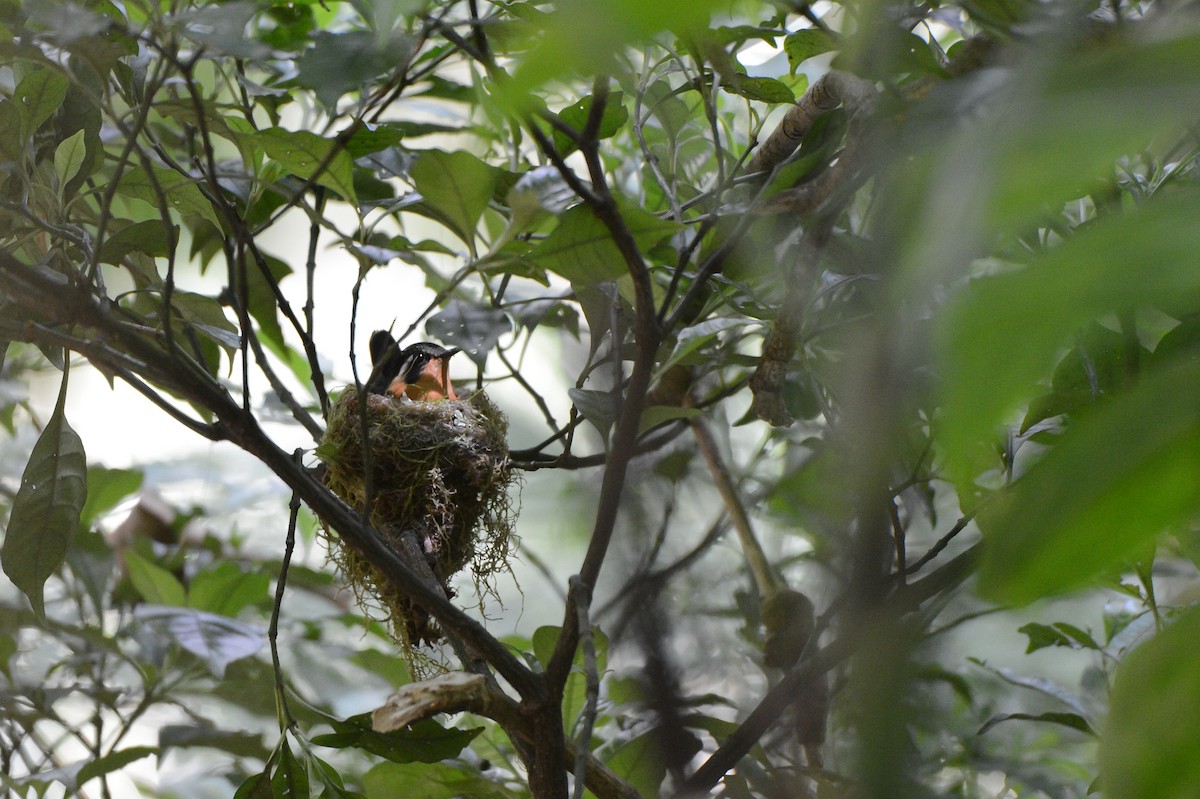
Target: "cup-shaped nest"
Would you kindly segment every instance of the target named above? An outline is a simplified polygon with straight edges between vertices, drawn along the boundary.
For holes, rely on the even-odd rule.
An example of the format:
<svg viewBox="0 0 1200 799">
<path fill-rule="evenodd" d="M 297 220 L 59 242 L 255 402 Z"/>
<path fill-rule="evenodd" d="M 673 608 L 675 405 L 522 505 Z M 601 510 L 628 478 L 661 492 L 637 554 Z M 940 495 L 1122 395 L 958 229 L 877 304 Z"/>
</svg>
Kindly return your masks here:
<svg viewBox="0 0 1200 799">
<path fill-rule="evenodd" d="M 370 493 L 371 525 L 402 554 L 401 536 L 414 538 L 444 588 L 450 576 L 470 564 L 478 591 L 486 591 L 494 575 L 508 567 L 515 513 L 508 489 L 516 479 L 508 458 L 506 417 L 481 391 L 464 400 L 419 401 L 369 394 L 363 409 L 356 389 L 348 388 L 337 398 L 330 411 L 325 436 L 317 452 L 326 467 L 326 484 L 352 507 L 363 511 Z M 394 635 L 410 646 L 441 639 L 432 623 L 356 551 L 346 546 L 333 546 L 332 555 L 361 601 L 373 595 L 387 611 Z"/>
</svg>

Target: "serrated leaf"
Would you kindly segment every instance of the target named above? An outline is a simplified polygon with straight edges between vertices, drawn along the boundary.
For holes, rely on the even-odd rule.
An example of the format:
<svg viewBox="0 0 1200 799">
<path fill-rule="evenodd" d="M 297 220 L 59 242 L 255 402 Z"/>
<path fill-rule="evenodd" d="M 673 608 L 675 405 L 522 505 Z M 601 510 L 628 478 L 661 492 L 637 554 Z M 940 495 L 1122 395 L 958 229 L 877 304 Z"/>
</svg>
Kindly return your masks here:
<svg viewBox="0 0 1200 799">
<path fill-rule="evenodd" d="M 87 495 L 87 465 L 83 443 L 67 422 L 64 411 L 68 377 L 65 370 L 56 407 L 34 446 L 12 506 L 0 555 L 4 572 L 29 599 L 37 616 L 44 616 L 44 583 L 63 563 L 70 543 L 78 527 Z"/>
<path fill-rule="evenodd" d="M 427 208 L 474 252 L 476 226 L 493 194 L 493 189 L 501 171 L 465 151 L 446 152 L 439 150 L 426 150 L 421 152 L 410 169 L 410 175 Z"/>
<path fill-rule="evenodd" d="M 612 280 L 626 274 L 628 267 L 603 221 L 597 217 L 590 206 L 580 205 L 565 211 L 555 229 L 526 257 L 549 271 L 553 271 L 574 283 L 590 285 L 607 280 Z M 661 219 L 639 207 L 619 201 L 618 210 L 639 248 L 644 251 L 664 238 L 673 234 L 680 228 L 675 222 Z"/>
</svg>

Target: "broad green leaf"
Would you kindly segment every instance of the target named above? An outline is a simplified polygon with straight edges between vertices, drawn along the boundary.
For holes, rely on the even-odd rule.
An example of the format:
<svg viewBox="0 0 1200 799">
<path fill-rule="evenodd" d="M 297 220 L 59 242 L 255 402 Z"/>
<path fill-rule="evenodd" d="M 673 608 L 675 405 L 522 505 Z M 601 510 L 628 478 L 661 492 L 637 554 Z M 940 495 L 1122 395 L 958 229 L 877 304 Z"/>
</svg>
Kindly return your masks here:
<svg viewBox="0 0 1200 799">
<path fill-rule="evenodd" d="M 810 58 L 838 48 L 838 43 L 828 34 L 821 30 L 814 28 L 809 28 L 796 31 L 786 36 L 784 42 L 784 48 L 792 73 L 803 62 Z"/>
<path fill-rule="evenodd" d="M 627 123 L 629 115 L 623 104 L 623 92 L 613 92 L 607 98 L 597 135 L 600 140 L 612 137 Z M 583 131 L 590 115 L 593 99 L 589 94 L 558 113 L 559 119 L 577 131 Z M 556 128 L 552 133 L 555 144 L 561 155 L 565 156 L 576 149 L 575 142 Z"/>
<path fill-rule="evenodd" d="M 269 599 L 270 576 L 265 572 L 246 572 L 234 563 L 226 561 L 214 565 L 200 571 L 192 578 L 187 594 L 187 607 L 235 618 L 241 609 Z"/>
<path fill-rule="evenodd" d="M 113 508 L 123 499 L 137 491 L 142 485 L 144 475 L 140 470 L 112 469 L 100 466 L 89 467 L 87 474 L 87 499 L 82 509 L 80 522 L 83 527 L 88 526 L 99 517 Z"/>
<path fill-rule="evenodd" d="M 219 230 L 221 226 L 216 211 L 198 187 L 194 179 L 169 169 L 155 166 L 152 171 L 158 188 L 163 192 L 170 208 L 181 214 L 199 216 L 212 223 Z M 149 203 L 157 212 L 161 213 L 159 195 L 144 168 L 129 169 L 121 179 L 118 191 L 124 196 Z"/>
<path fill-rule="evenodd" d="M 76 175 L 83 164 L 86 154 L 85 131 L 80 129 L 59 144 L 55 151 L 54 160 L 55 170 L 58 177 L 60 188 L 66 186 Z"/>
<path fill-rule="evenodd" d="M 185 589 L 180 581 L 170 572 L 129 549 L 125 554 L 126 568 L 131 581 L 141 597 L 152 604 L 181 607 L 186 605 Z"/>
<path fill-rule="evenodd" d="M 1200 610 L 1192 608 L 1156 637 L 1130 654 L 1118 667 L 1110 699 L 1109 715 L 1103 730 L 1098 757 L 1101 784 L 1105 796 L 1144 799 L 1178 799 L 1200 795 L 1200 758 L 1196 758 L 1196 743 L 1200 738 Z"/>
<path fill-rule="evenodd" d="M 628 267 L 604 223 L 589 206 L 581 205 L 565 210 L 553 232 L 527 255 L 529 259 L 546 269 L 557 273 L 575 284 L 589 285 L 617 278 L 626 273 Z M 643 251 L 678 230 L 678 224 L 657 217 L 641 208 L 625 202 L 618 202 L 618 210 L 639 248 Z"/>
<path fill-rule="evenodd" d="M 1193 224 L 1197 195 L 1183 192 L 1149 202 L 1139 210 L 1099 219 L 1072 239 L 1034 259 L 1026 269 L 976 280 L 944 316 L 940 343 L 946 357 L 944 419 L 941 432 L 950 476 L 966 485 L 991 465 L 980 460 L 977 443 L 991 440 L 1019 406 L 1038 393 L 1037 380 L 1049 375 L 1063 347 L 1089 322 L 1116 311 L 1200 295 L 1200 226 Z"/>
<path fill-rule="evenodd" d="M 584 418 L 597 428 L 603 438 L 607 439 L 609 431 L 617 419 L 618 411 L 617 398 L 609 391 L 569 388 L 568 394 L 572 402 Z"/>
<path fill-rule="evenodd" d="M 81 514 L 87 497 L 87 466 L 83 443 L 67 422 L 64 409 L 69 375 L 65 370 L 56 407 L 34 446 L 12 506 L 0 554 L 4 572 L 28 598 L 38 617 L 44 616 L 44 583 L 63 563 L 72 538 L 79 526 Z"/>
<path fill-rule="evenodd" d="M 296 176 L 330 188 L 350 203 L 356 203 L 352 177 L 352 160 L 348 152 L 341 148 L 335 149 L 335 142 L 307 130 L 291 131 L 276 127 L 243 136 L 264 150 L 267 156 Z"/>
<path fill-rule="evenodd" d="M 654 2 L 639 0 L 565 0 L 556 5 L 554 10 L 543 18 L 544 36 L 516 69 L 514 90 L 528 91 L 547 81 L 578 71 L 603 74 L 612 70 L 616 58 L 627 46 L 635 45 L 664 30 L 684 33 L 709 28 L 710 11 L 723 5 L 715 0 L 661 0 Z"/>
<path fill-rule="evenodd" d="M 465 151 L 446 152 L 438 150 L 426 150 L 421 152 L 411 167 L 410 175 L 427 208 L 474 251 L 476 227 L 481 216 L 493 194 L 493 189 L 501 171 Z"/>
<path fill-rule="evenodd" d="M 767 77 L 751 77 L 739 75 L 722 87 L 727 91 L 749 99 L 770 103 L 792 103 L 796 100 L 793 92 L 787 85 L 778 80 Z"/>
<path fill-rule="evenodd" d="M 401 730 L 385 733 L 375 732 L 372 728 L 371 714 L 367 713 L 349 718 L 342 722 L 332 721 L 335 732 L 316 736 L 311 741 L 315 745 L 333 748 L 357 748 L 396 763 L 422 762 L 434 763 L 456 757 L 484 728 L 462 729 L 442 726 L 436 722 L 428 719 L 416 722 Z"/>
<path fill-rule="evenodd" d="M 515 795 L 502 786 L 466 766 L 460 767 L 451 762 L 428 764 L 386 762 L 373 767 L 363 777 L 363 788 L 368 799 L 394 799 L 398 797 L 419 797 L 423 799 L 459 799 L 464 796 L 473 799 L 509 799 Z"/>
<path fill-rule="evenodd" d="M 137 746 L 115 751 L 95 760 L 89 761 L 79 772 L 76 779 L 80 788 L 88 781 L 118 771 L 131 763 L 146 757 L 159 754 L 159 750 L 155 747 L 143 746 Z"/>
<path fill-rule="evenodd" d="M 21 134 L 22 121 L 20 112 L 15 104 L 6 99 L 0 98 L 0 160 L 18 162 L 22 155 L 24 148 L 24 140 Z"/>
<path fill-rule="evenodd" d="M 1000 601 L 1022 603 L 1080 586 L 1132 558 L 1172 524 L 1192 518 L 1200 507 L 1200 405 L 1194 401 L 1200 393 L 1200 368 L 1185 364 L 1147 376 L 1138 386 L 1115 397 L 1072 426 L 1067 435 L 979 517 L 986 543 L 980 576 L 980 591 Z"/>
<path fill-rule="evenodd" d="M 106 238 L 100 248 L 100 257 L 102 262 L 117 265 L 131 252 L 138 252 L 154 258 L 170 256 L 170 241 L 179 242 L 179 229 L 177 225 L 170 224 L 169 220 L 151 219 L 126 225 Z"/>
<path fill-rule="evenodd" d="M 13 96 L 13 101 L 20 112 L 22 137 L 27 140 L 62 104 L 66 96 L 69 85 L 67 78 L 55 71 L 48 69 L 38 69 L 25 76 L 16 87 Z"/>
</svg>

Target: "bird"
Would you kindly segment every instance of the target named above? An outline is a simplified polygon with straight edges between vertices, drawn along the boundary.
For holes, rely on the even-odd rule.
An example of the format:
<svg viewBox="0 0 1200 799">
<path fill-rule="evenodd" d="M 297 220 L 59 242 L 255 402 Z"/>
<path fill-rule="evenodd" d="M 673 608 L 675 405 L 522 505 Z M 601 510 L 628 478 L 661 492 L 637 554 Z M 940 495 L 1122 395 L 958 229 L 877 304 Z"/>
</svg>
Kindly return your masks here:
<svg viewBox="0 0 1200 799">
<path fill-rule="evenodd" d="M 373 368 L 364 388 L 369 393 L 427 401 L 444 399 L 457 400 L 448 372 L 448 361 L 461 348 L 446 348 L 431 342 L 420 342 L 401 348 L 392 335 L 386 330 L 377 330 L 370 336 L 369 347 Z"/>
</svg>

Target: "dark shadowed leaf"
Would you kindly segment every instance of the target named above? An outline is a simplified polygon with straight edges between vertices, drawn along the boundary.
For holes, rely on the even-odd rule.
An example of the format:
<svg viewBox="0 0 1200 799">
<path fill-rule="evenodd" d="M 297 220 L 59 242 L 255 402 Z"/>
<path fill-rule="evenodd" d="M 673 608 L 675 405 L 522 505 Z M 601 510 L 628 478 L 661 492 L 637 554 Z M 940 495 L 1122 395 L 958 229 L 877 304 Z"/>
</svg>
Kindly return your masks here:
<svg viewBox="0 0 1200 799">
<path fill-rule="evenodd" d="M 87 497 L 87 464 L 82 442 L 67 422 L 64 410 L 68 378 L 65 371 L 57 404 L 33 449 L 12 507 L 0 553 L 4 572 L 29 599 L 38 616 L 44 615 L 44 583 L 63 563 L 72 538 L 79 526 L 81 514 Z"/>
<path fill-rule="evenodd" d="M 1013 720 L 1032 721 L 1052 724 L 1067 727 L 1085 733 L 1090 736 L 1096 737 L 1096 733 L 1086 719 L 1079 715 L 1071 713 L 1053 712 L 1049 712 L 1035 715 L 1024 713 L 1018 713 L 999 715 L 989 718 L 975 734 L 982 735 L 1001 722 Z"/>
<path fill-rule="evenodd" d="M 501 337 L 510 332 L 511 323 L 504 311 L 456 299 L 448 302 L 443 309 L 426 321 L 426 330 L 429 335 L 440 340 L 448 346 L 458 346 L 473 361 L 482 367 Z"/>
<path fill-rule="evenodd" d="M 452 727 L 447 728 L 429 719 L 416 722 L 403 729 L 385 733 L 375 732 L 372 728 L 371 714 L 367 713 L 348 718 L 342 722 L 333 722 L 335 733 L 315 736 L 311 743 L 332 748 L 357 748 L 396 763 L 422 762 L 434 763 L 455 757 L 481 732 L 483 728 L 461 729 Z"/>
<path fill-rule="evenodd" d="M 214 614 L 191 609 L 153 605 L 141 605 L 135 611 L 136 620 L 160 635 L 168 638 L 203 661 L 214 676 L 221 677 L 231 662 L 254 655 L 266 642 L 265 631 L 259 627 Z"/>
</svg>

